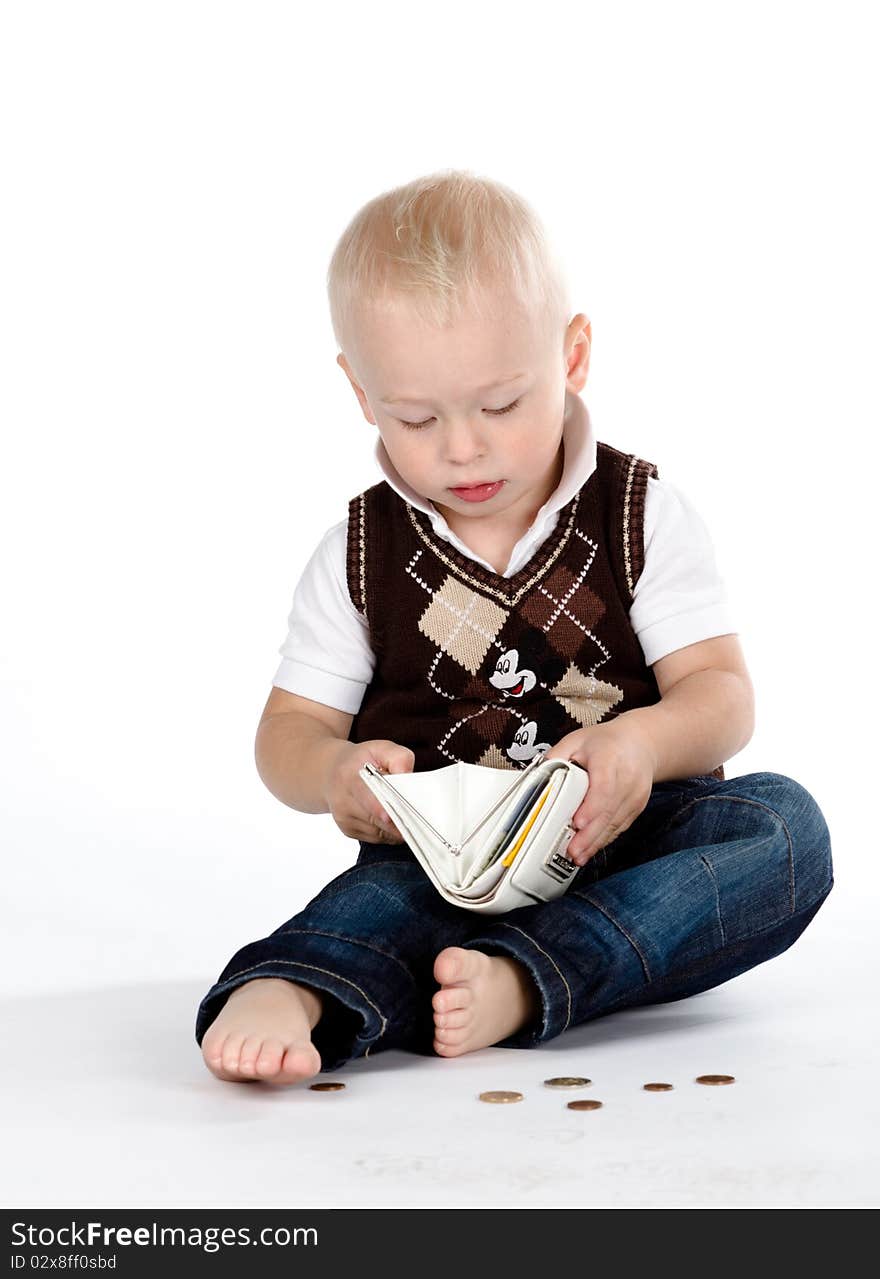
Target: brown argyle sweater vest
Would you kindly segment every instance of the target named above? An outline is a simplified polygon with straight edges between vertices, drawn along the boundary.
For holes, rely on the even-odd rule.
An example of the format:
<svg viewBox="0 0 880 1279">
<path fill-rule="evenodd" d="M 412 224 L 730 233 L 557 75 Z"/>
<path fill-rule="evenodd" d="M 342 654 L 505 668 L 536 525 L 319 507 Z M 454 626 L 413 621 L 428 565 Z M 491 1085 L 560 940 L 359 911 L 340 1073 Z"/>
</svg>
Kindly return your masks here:
<svg viewBox="0 0 880 1279">
<path fill-rule="evenodd" d="M 391 740 L 413 749 L 415 771 L 427 771 L 459 761 L 515 770 L 574 730 L 607 721 L 632 708 L 656 704 L 661 696 L 628 617 L 634 589 L 644 565 L 644 508 L 648 475 L 657 477 L 657 466 L 597 441 L 597 469 L 559 513 L 555 529 L 518 573 L 506 578 L 477 563 L 434 534 L 430 519 L 382 480 L 350 501 L 347 549 L 347 585 L 353 605 L 366 619 L 377 664 L 349 734 L 350 741 Z M 714 771 L 723 780 L 723 766 Z"/>
</svg>

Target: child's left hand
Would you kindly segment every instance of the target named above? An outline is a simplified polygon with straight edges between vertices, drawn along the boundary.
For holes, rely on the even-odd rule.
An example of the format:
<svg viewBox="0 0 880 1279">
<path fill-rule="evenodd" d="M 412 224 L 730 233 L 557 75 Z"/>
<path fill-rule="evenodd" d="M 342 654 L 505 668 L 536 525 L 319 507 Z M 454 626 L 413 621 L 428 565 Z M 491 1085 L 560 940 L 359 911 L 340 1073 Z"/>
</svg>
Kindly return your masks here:
<svg viewBox="0 0 880 1279">
<path fill-rule="evenodd" d="M 589 789 L 571 821 L 577 832 L 566 847 L 566 855 L 579 866 L 583 865 L 603 847 L 628 828 L 646 806 L 653 787 L 656 761 L 651 745 L 642 732 L 620 717 L 609 722 L 573 732 L 565 736 L 545 755 L 545 759 L 567 759 L 582 765 L 589 774 Z"/>
</svg>

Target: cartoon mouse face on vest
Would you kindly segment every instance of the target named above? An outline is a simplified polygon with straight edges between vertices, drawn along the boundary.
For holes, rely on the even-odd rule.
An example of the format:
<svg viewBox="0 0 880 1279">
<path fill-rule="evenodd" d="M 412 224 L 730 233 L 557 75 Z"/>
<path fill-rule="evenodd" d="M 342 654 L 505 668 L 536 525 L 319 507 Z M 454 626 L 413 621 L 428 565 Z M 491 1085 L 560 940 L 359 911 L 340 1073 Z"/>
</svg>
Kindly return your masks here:
<svg viewBox="0 0 880 1279">
<path fill-rule="evenodd" d="M 518 729 L 511 744 L 507 749 L 506 753 L 512 760 L 521 761 L 530 761 L 536 754 L 548 751 L 551 744 L 547 742 L 537 742 L 538 726 L 535 721 L 529 721 Z"/>
<path fill-rule="evenodd" d="M 494 671 L 489 678 L 489 683 L 506 697 L 520 697 L 534 687 L 537 681 L 534 672 L 528 669 L 521 669 L 518 649 L 510 649 L 499 658 Z"/>
</svg>

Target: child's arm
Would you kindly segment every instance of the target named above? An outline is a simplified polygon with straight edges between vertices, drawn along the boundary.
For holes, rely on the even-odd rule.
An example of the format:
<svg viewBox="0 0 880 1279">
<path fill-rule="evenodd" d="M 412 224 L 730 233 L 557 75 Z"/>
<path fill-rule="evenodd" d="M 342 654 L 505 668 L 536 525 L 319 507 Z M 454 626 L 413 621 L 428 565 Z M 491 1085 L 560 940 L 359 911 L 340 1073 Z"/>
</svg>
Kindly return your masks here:
<svg viewBox="0 0 880 1279">
<path fill-rule="evenodd" d="M 354 716 L 326 705 L 273 686 L 257 729 L 255 744 L 255 759 L 259 776 L 273 795 L 289 807 L 308 813 L 327 813 L 326 796 L 328 779 L 341 748 L 349 744 L 347 740 Z"/>
<path fill-rule="evenodd" d="M 755 725 L 755 701 L 753 684 L 736 634 L 729 634 L 692 644 L 669 654 L 652 666 L 661 696 L 661 702 L 622 713 L 618 719 L 646 732 L 656 761 L 653 778 L 655 782 L 708 773 L 743 749 L 751 739 Z"/>
<path fill-rule="evenodd" d="M 369 762 L 389 773 L 412 772 L 415 754 L 408 748 L 388 740 L 348 741 L 353 715 L 273 686 L 257 729 L 255 755 L 258 773 L 269 790 L 285 805 L 307 813 L 331 813 L 339 828 L 349 837 L 374 842 L 403 843 L 401 835 L 358 774 L 363 764 Z"/>
<path fill-rule="evenodd" d="M 565 735 L 544 757 L 570 759 L 582 765 L 591 777 L 586 797 L 571 821 L 577 832 L 565 851 L 579 866 L 626 829 L 645 808 L 655 782 L 707 773 L 741 750 L 750 740 L 754 727 L 754 693 L 736 633 L 690 644 L 653 664 L 661 701 L 621 713 L 612 720 Z"/>
</svg>

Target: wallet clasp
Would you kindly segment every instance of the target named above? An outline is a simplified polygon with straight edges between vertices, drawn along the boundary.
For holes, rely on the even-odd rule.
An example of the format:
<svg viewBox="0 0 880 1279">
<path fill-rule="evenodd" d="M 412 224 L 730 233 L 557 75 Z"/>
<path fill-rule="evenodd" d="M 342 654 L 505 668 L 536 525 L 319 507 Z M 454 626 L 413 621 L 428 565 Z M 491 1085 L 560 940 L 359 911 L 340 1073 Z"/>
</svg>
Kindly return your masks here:
<svg viewBox="0 0 880 1279">
<path fill-rule="evenodd" d="M 575 829 L 567 824 L 554 842 L 544 859 L 542 869 L 553 878 L 560 882 L 566 881 L 578 868 L 577 864 L 565 855 L 562 849 L 566 847 L 575 834 Z"/>
</svg>

